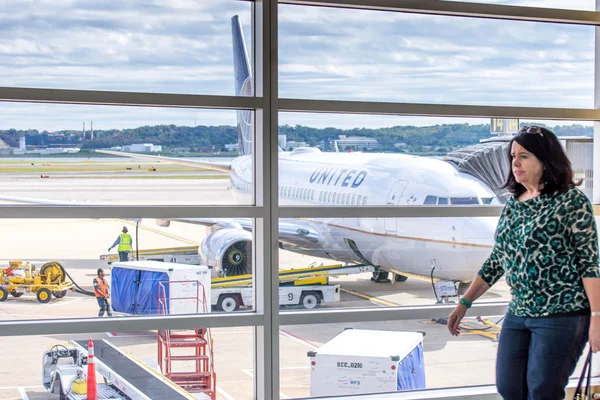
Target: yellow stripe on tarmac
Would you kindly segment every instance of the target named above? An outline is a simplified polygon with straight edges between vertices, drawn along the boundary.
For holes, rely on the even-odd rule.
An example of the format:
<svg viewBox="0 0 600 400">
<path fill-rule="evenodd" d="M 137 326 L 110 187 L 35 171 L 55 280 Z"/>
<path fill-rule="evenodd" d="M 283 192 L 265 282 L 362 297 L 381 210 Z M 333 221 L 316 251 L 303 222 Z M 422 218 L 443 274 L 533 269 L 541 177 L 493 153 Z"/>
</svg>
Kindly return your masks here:
<svg viewBox="0 0 600 400">
<path fill-rule="evenodd" d="M 139 225 L 140 228 L 151 232 L 156 233 L 175 240 L 190 244 L 191 245 L 195 245 L 199 246 L 201 244 L 200 243 L 187 239 L 156 229 L 143 225 Z M 118 221 L 120 221 L 133 227 L 135 227 L 135 223 L 133 223 L 130 221 L 118 219 Z"/>
<path fill-rule="evenodd" d="M 383 300 L 370 296 L 360 293 L 347 289 L 341 288 L 341 291 L 351 294 L 355 296 L 363 298 L 375 303 L 385 306 L 397 306 L 399 305 L 385 300 Z"/>
</svg>

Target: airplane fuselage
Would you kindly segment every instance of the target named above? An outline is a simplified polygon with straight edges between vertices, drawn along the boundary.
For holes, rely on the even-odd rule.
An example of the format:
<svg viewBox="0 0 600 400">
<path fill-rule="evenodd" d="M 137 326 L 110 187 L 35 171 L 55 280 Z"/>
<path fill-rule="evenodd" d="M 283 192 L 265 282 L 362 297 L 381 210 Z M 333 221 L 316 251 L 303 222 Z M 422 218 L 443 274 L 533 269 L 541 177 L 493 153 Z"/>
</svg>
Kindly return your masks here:
<svg viewBox="0 0 600 400">
<path fill-rule="evenodd" d="M 495 195 L 484 184 L 469 175 L 459 172 L 453 165 L 437 159 L 395 154 L 355 153 L 323 153 L 313 148 L 298 148 L 294 152 L 279 152 L 279 200 L 281 205 L 312 205 L 324 207 L 349 206 L 395 206 L 461 204 L 498 204 Z M 346 262 L 367 262 L 385 269 L 424 276 L 429 276 L 435 265 L 434 277 L 459 281 L 471 281 L 491 251 L 496 218 L 347 218 L 303 219 L 302 222 L 320 234 L 322 239 L 317 247 L 312 247 L 283 243 L 283 248 L 294 252 Z M 252 202 L 252 156 L 242 156 L 232 161 L 231 180 L 236 203 L 241 204 Z"/>
</svg>

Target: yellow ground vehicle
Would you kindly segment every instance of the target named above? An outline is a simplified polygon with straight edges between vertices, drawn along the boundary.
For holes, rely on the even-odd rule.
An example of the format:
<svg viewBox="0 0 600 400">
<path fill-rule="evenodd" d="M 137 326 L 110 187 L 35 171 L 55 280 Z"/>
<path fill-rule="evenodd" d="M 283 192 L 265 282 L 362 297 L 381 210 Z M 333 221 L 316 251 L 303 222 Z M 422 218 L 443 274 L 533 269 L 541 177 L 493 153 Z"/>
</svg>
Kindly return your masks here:
<svg viewBox="0 0 600 400">
<path fill-rule="evenodd" d="M 5 301 L 9 294 L 15 297 L 20 297 L 24 293 L 35 293 L 38 301 L 41 303 L 48 303 L 52 297 L 60 298 L 64 297 L 69 289 L 73 290 L 73 283 L 66 281 L 66 273 L 62 265 L 56 261 L 51 261 L 44 264 L 38 271 L 34 265 L 20 260 L 10 260 L 8 269 L 0 269 L 0 302 Z"/>
</svg>

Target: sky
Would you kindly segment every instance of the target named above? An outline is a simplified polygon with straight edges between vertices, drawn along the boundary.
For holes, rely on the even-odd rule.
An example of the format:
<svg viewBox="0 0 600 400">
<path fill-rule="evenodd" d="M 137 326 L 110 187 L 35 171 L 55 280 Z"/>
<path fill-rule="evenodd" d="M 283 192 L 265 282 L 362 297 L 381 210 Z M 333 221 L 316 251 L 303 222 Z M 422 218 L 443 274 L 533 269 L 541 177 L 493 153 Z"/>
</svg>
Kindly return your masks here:
<svg viewBox="0 0 600 400">
<path fill-rule="evenodd" d="M 287 98 L 543 107 L 592 108 L 594 83 L 594 27 L 538 23 L 282 5 L 279 10 L 279 97 Z M 55 0 L 4 0 L 0 18 L 0 86 L 226 95 L 234 95 L 231 34 L 231 16 L 239 15 L 243 25 L 247 44 L 251 43 L 251 3 L 237 0 L 144 0 L 127 1 Z M 235 111 L 228 111 L 130 107 L 3 103 L 0 107 L 0 129 L 10 128 L 47 130 L 78 129 L 94 120 L 94 129 L 117 129 L 159 124 L 194 125 L 235 125 Z M 403 117 L 281 113 L 280 124 L 346 128 L 375 128 L 399 125 L 426 125 L 461 122 L 486 123 L 485 119 Z M 594 0 L 531 0 L 489 1 L 477 2 L 586 10 L 594 10 Z"/>
</svg>

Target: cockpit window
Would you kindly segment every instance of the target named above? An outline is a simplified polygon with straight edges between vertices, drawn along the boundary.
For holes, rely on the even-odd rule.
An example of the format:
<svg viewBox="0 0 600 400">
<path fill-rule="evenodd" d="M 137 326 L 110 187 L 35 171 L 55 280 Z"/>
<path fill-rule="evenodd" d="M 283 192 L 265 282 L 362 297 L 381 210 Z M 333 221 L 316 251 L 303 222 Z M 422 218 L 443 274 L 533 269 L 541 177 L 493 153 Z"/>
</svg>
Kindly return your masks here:
<svg viewBox="0 0 600 400">
<path fill-rule="evenodd" d="M 424 202 L 425 205 L 435 205 L 437 202 L 437 197 L 435 196 L 427 196 Z"/>
<path fill-rule="evenodd" d="M 468 205 L 479 204 L 478 198 L 476 197 L 454 197 L 456 198 L 451 198 L 451 204 L 454 205 Z"/>
</svg>

